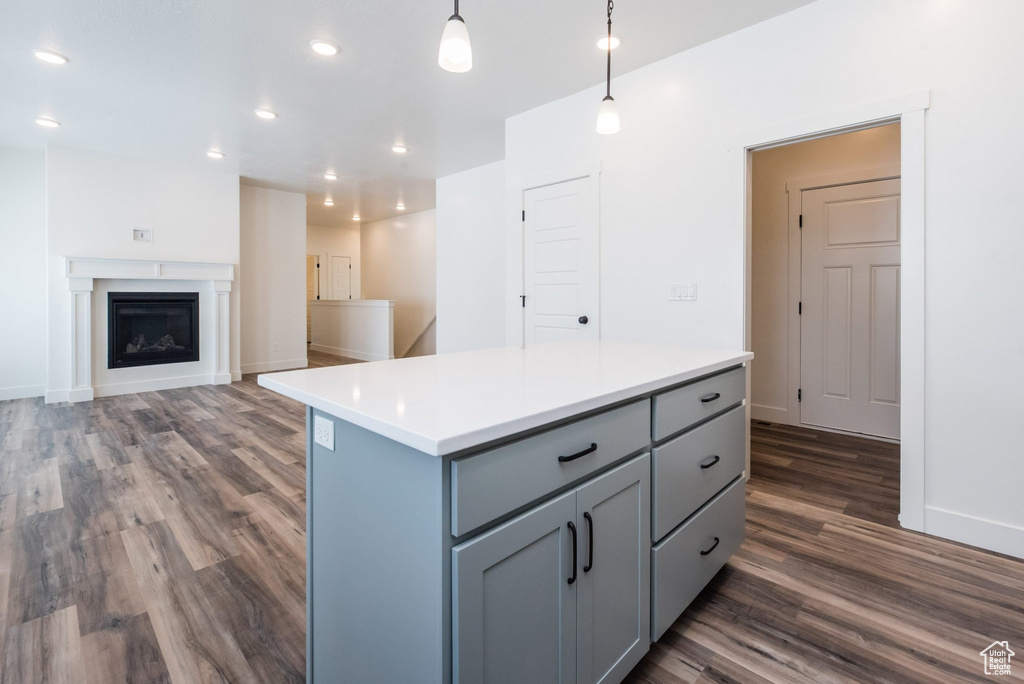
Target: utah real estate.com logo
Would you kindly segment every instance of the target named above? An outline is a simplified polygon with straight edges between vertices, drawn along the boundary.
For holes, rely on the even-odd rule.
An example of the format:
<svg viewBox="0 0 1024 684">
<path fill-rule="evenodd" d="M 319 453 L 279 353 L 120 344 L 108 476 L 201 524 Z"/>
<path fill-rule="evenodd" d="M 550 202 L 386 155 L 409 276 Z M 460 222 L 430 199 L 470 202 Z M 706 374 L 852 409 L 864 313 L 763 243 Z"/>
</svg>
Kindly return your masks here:
<svg viewBox="0 0 1024 684">
<path fill-rule="evenodd" d="M 1011 675 L 1011 658 L 1016 655 L 1009 647 L 1008 641 L 996 641 L 980 652 L 980 655 L 984 658 L 985 675 Z"/>
</svg>

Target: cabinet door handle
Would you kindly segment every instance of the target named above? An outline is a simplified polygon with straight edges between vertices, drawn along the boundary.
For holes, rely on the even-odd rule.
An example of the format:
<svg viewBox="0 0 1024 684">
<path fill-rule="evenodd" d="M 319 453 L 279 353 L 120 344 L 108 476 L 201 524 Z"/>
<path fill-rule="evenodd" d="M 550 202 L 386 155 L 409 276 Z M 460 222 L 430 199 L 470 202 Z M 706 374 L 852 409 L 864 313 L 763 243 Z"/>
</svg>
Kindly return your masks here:
<svg viewBox="0 0 1024 684">
<path fill-rule="evenodd" d="M 700 464 L 700 469 L 708 469 L 714 466 L 720 461 L 720 457 L 718 455 L 714 455 L 708 459 L 704 462 Z"/>
<path fill-rule="evenodd" d="M 572 576 L 568 580 L 568 584 L 574 584 L 577 578 L 577 529 L 574 523 L 570 521 L 568 522 L 568 526 L 572 534 Z"/>
<path fill-rule="evenodd" d="M 562 455 L 558 457 L 558 461 L 563 463 L 572 461 L 586 455 L 592 453 L 597 450 L 597 443 L 592 443 L 589 448 L 587 448 L 577 453 L 568 456 Z"/>
<path fill-rule="evenodd" d="M 700 551 L 700 556 L 706 556 L 713 552 L 715 548 L 719 545 L 720 541 L 719 537 L 714 537 L 714 542 L 708 549 Z"/>
<path fill-rule="evenodd" d="M 705 395 L 700 398 L 700 403 L 709 403 L 718 399 L 722 396 L 716 392 L 711 394 Z"/>
<path fill-rule="evenodd" d="M 594 525 L 592 515 L 588 512 L 584 512 L 584 517 L 588 523 L 589 543 L 589 548 L 588 563 L 583 568 L 583 573 L 588 573 L 593 567 L 594 541 Z"/>
</svg>

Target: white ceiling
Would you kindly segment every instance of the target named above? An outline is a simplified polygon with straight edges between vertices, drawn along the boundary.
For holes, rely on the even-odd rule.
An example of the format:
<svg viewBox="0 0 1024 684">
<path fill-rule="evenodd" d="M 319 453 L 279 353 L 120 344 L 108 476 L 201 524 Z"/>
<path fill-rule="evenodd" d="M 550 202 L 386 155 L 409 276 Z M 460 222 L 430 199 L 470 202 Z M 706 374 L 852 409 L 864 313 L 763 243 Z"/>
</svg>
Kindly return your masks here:
<svg viewBox="0 0 1024 684">
<path fill-rule="evenodd" d="M 407 213 L 433 208 L 435 178 L 504 158 L 504 118 L 604 81 L 604 59 L 594 42 L 606 30 L 603 0 L 462 1 L 460 8 L 473 42 L 474 70 L 463 75 L 444 72 L 436 63 L 438 40 L 453 3 L 446 0 L 347 1 L 297 0 L 4 0 L 0 21 L 0 145 L 41 147 L 45 142 L 236 172 L 251 183 L 308 193 L 309 223 L 350 226 L 354 210 L 366 221 L 396 216 L 395 203 L 403 199 Z M 812 0 L 620 0 L 613 13 L 614 31 L 624 42 L 613 54 L 613 74 L 620 74 L 806 4 Z M 31 55 L 40 46 L 69 56 L 71 63 L 60 67 L 43 64 Z M 314 54 L 307 45 L 312 38 L 326 38 L 342 48 L 332 59 Z M 257 119 L 252 111 L 261 105 L 281 114 L 274 122 Z M 40 115 L 63 122 L 59 129 L 43 129 L 33 122 Z M 204 155 L 211 146 L 224 150 L 227 158 L 215 162 Z M 395 141 L 405 142 L 410 151 L 402 157 L 389 151 Z M 331 184 L 322 177 L 330 167 L 340 178 Z M 333 209 L 321 205 L 326 191 L 334 197 Z"/>
</svg>

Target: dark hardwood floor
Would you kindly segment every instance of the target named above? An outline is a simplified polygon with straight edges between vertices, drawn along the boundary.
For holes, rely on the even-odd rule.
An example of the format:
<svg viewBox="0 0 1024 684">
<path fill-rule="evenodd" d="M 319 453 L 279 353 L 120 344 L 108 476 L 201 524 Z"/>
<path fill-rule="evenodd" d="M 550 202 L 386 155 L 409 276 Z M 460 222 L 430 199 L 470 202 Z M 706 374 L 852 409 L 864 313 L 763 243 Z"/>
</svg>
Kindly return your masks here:
<svg viewBox="0 0 1024 684">
<path fill-rule="evenodd" d="M 1 684 L 155 682 L 304 682 L 305 615 L 304 594 L 304 411 L 301 405 L 258 387 L 252 375 L 238 383 L 122 396 L 78 404 L 44 405 L 41 400 L 0 401 L 0 680 Z M 748 488 L 747 542 L 689 610 L 652 649 L 628 680 L 635 683 L 983 681 L 980 651 L 997 638 L 1024 648 L 1024 562 L 898 529 L 898 452 L 894 445 L 785 427 L 753 426 L 753 475 Z M 310 366 L 338 364 L 339 358 L 311 352 Z"/>
</svg>

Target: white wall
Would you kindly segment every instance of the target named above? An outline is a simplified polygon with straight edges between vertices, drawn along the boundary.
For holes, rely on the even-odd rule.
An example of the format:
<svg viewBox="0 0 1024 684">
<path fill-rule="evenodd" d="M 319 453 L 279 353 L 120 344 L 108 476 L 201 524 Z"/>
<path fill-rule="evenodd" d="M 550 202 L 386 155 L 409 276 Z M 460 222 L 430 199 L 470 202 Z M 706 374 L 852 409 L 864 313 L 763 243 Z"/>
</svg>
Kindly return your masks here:
<svg viewBox="0 0 1024 684">
<path fill-rule="evenodd" d="M 0 400 L 43 395 L 46 378 L 46 249 L 45 154 L 40 151 L 29 151 L 3 147 L 0 151 L 0 317 L 4 331 L 0 336 Z"/>
<path fill-rule="evenodd" d="M 322 299 L 330 298 L 331 256 L 348 256 L 351 261 L 351 298 L 361 299 L 361 253 L 359 224 L 354 224 L 353 228 L 306 225 L 306 254 L 320 256 L 320 290 Z"/>
<path fill-rule="evenodd" d="M 730 347 L 744 343 L 744 243 L 733 147 L 739 135 L 928 89 L 933 97 L 926 115 L 926 183 L 925 530 L 1024 557 L 1024 507 L 1019 505 L 1024 462 L 1020 457 L 1018 396 L 1024 383 L 1024 301 L 1016 278 L 1023 252 L 1024 172 L 1019 162 L 1020 113 L 1024 107 L 1024 89 L 1011 86 L 1024 66 L 1024 45 L 1017 33 L 1024 20 L 1024 4 L 1015 0 L 964 2 L 925 0 L 820 0 L 815 3 L 614 79 L 612 90 L 621 110 L 622 132 L 610 137 L 593 133 L 602 88 L 598 86 L 517 116 L 506 121 L 506 171 L 509 189 L 506 216 L 509 292 L 522 267 L 517 186 L 538 173 L 601 164 L 602 330 L 605 337 Z M 668 282 L 698 282 L 698 302 L 666 302 Z M 506 313 L 510 339 L 519 339 L 519 321 L 513 303 Z"/>
<path fill-rule="evenodd" d="M 240 232 L 241 372 L 248 373 L 305 367 L 307 363 L 306 348 L 305 244 L 306 236 L 306 208 L 304 195 L 242 184 L 240 188 Z"/>
<path fill-rule="evenodd" d="M 756 358 L 751 364 L 751 412 L 753 418 L 793 424 L 799 424 L 798 416 L 789 416 L 790 344 L 799 345 L 799 340 L 790 329 L 789 280 L 790 248 L 800 249 L 798 244 L 789 245 L 789 197 L 786 182 L 805 178 L 861 171 L 873 171 L 886 167 L 900 168 L 900 125 L 885 126 L 758 151 L 752 155 L 751 346 Z"/>
<path fill-rule="evenodd" d="M 49 146 L 46 155 L 47 254 L 46 258 L 48 350 L 46 391 L 47 401 L 65 400 L 70 386 L 70 297 L 63 264 L 63 256 L 231 263 L 239 263 L 239 177 L 213 170 L 208 171 L 76 149 Z M 239 308 L 237 277 L 231 295 L 232 334 L 231 369 L 236 375 L 239 367 Z M 132 231 L 135 227 L 153 230 L 153 242 L 133 242 Z M 165 365 L 166 373 L 175 374 L 174 367 L 188 364 Z"/>
<path fill-rule="evenodd" d="M 435 209 L 408 215 L 361 225 L 362 294 L 364 299 L 386 299 L 395 301 L 394 324 L 394 349 L 396 357 L 404 356 L 416 339 L 427 327 L 436 314 L 436 222 Z"/>
<path fill-rule="evenodd" d="M 487 348 L 505 345 L 505 308 L 502 303 L 505 295 L 505 230 L 504 226 L 505 162 L 497 162 L 438 179 L 436 184 L 437 214 L 437 351 L 444 352 Z"/>
</svg>

